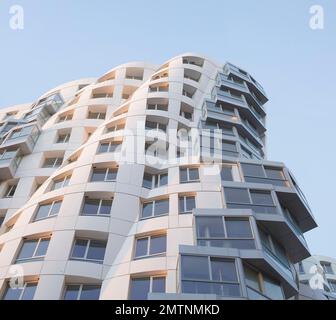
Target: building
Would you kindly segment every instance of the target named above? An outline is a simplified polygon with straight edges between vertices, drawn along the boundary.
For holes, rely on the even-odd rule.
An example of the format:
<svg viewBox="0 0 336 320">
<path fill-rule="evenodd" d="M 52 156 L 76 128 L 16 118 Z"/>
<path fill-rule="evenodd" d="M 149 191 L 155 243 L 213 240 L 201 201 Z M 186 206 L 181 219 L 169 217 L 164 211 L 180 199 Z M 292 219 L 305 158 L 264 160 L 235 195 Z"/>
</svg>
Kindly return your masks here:
<svg viewBox="0 0 336 320">
<path fill-rule="evenodd" d="M 336 259 L 328 257 L 319 255 L 314 255 L 298 263 L 298 268 L 300 284 L 300 288 L 299 293 L 302 300 L 321 299 L 330 300 L 336 300 Z"/>
<path fill-rule="evenodd" d="M 303 233 L 317 226 L 308 204 L 293 175 L 282 163 L 268 160 L 266 156 L 266 103 L 268 99 L 264 89 L 250 74 L 230 63 L 219 64 L 199 55 L 187 53 L 174 58 L 159 66 L 142 63 L 129 63 L 113 69 L 97 79 L 84 79 L 62 85 L 45 94 L 34 103 L 0 109 L 0 196 L 0 214 L 2 221 L 0 232 L 0 298 L 7 299 L 289 299 L 298 295 L 298 279 L 294 264 L 310 256 Z"/>
</svg>

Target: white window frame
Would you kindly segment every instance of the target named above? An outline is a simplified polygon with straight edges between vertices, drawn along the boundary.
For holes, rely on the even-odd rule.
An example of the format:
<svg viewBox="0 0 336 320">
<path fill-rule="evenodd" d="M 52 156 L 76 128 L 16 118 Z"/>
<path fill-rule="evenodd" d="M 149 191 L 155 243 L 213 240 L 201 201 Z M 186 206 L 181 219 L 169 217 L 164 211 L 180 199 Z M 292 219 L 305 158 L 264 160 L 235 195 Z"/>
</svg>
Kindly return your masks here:
<svg viewBox="0 0 336 320">
<path fill-rule="evenodd" d="M 149 291 L 148 293 L 152 293 L 153 287 L 153 279 L 160 278 L 164 278 L 165 284 L 165 291 L 166 293 L 167 280 L 167 276 L 165 275 L 154 275 L 156 276 L 149 275 L 145 275 L 141 277 L 131 277 L 131 284 L 129 292 L 129 300 L 131 296 L 132 282 L 133 280 L 142 279 L 149 279 L 150 282 Z"/>
<path fill-rule="evenodd" d="M 62 205 L 62 200 L 55 200 L 49 203 L 43 203 L 39 204 L 34 218 L 34 221 L 39 221 L 53 217 L 57 216 L 59 212 L 56 214 L 51 215 L 52 210 L 55 204 L 56 203 L 60 202 Z M 47 216 L 43 218 L 36 219 L 38 212 L 39 211 L 41 206 L 47 206 L 45 205 L 50 205 Z"/>
<path fill-rule="evenodd" d="M 116 177 L 115 180 L 108 180 L 107 178 L 110 171 L 111 170 L 116 170 L 116 171 L 118 175 L 118 168 L 93 168 L 92 174 L 93 176 L 94 172 L 95 169 L 100 170 L 102 169 L 106 171 L 105 172 L 104 180 L 100 181 L 94 181 L 97 182 L 114 182 L 116 181 Z"/>
<path fill-rule="evenodd" d="M 159 217 L 169 215 L 169 207 L 168 209 L 168 212 L 163 214 L 157 215 L 155 215 L 155 212 L 156 202 L 161 201 L 167 201 L 168 203 L 168 207 L 170 206 L 169 202 L 170 202 L 169 198 L 161 198 L 163 199 L 158 199 L 146 202 L 143 202 L 142 206 L 141 215 L 141 220 L 145 220 L 147 219 Z M 152 212 L 151 216 L 145 217 L 143 217 L 143 211 L 144 205 L 152 203 Z"/>
<path fill-rule="evenodd" d="M 189 183 L 200 182 L 200 178 L 199 168 L 195 167 L 181 167 L 180 170 L 185 170 L 186 168 L 187 172 L 187 180 L 185 181 L 179 181 L 182 183 Z M 196 169 L 198 170 L 198 174 L 199 178 L 196 180 L 194 180 L 190 179 L 190 170 L 193 170 Z"/>
<path fill-rule="evenodd" d="M 86 197 L 85 197 L 83 205 L 82 214 L 80 215 L 87 216 L 100 216 L 109 217 L 111 213 L 113 202 L 113 198 L 111 199 L 97 199 Z M 98 207 L 97 209 L 97 213 L 95 214 L 86 214 L 83 212 L 86 200 L 94 200 L 99 201 Z M 104 201 L 111 201 L 110 214 L 101 214 L 100 212 L 103 200 Z"/>
<path fill-rule="evenodd" d="M 36 284 L 36 288 L 38 286 L 38 282 L 36 281 L 25 281 L 22 287 L 21 287 L 16 290 L 21 290 L 20 296 L 19 297 L 17 301 L 23 300 L 22 299 L 22 298 L 26 289 L 27 285 L 30 284 Z M 10 287 L 10 285 L 8 281 L 6 290 L 4 294 L 6 294 L 7 293 L 9 289 L 13 289 Z"/>
<path fill-rule="evenodd" d="M 71 178 L 71 175 L 66 175 L 62 178 L 58 179 L 54 179 L 53 182 L 52 190 L 57 190 L 58 190 L 67 186 L 68 186 Z M 60 187 L 55 189 L 54 189 L 55 185 L 57 182 L 61 182 L 62 180 L 62 183 Z"/>
<path fill-rule="evenodd" d="M 67 287 L 70 286 L 79 286 L 79 288 L 76 299 L 78 301 L 80 301 L 80 297 L 82 293 L 84 285 L 85 286 L 100 286 L 101 289 L 101 285 L 99 284 L 84 284 L 68 283 L 70 284 L 65 284 L 65 286 L 63 294 L 63 299 L 64 301 L 67 290 Z"/>
<path fill-rule="evenodd" d="M 187 198 L 194 198 L 195 204 L 195 209 L 196 207 L 196 196 L 194 195 L 179 195 L 178 197 L 179 203 L 179 205 L 180 205 L 180 202 L 181 198 L 183 198 L 183 209 L 185 210 L 181 211 L 180 210 L 180 206 L 179 206 L 179 214 L 187 214 L 192 212 L 193 211 L 188 211 L 187 208 Z"/>
<path fill-rule="evenodd" d="M 103 260 L 88 259 L 87 257 L 91 242 L 94 241 L 98 241 L 105 242 L 105 244 L 107 244 L 106 241 L 94 239 L 76 238 L 75 238 L 71 252 L 70 259 L 70 260 L 79 261 L 85 261 L 92 262 L 103 263 L 105 258 L 104 256 Z M 80 257 L 73 257 L 73 253 L 75 249 L 77 239 L 78 240 L 82 240 L 87 241 L 84 257 L 78 258 Z M 105 249 L 106 251 L 106 247 L 105 245 Z"/>
<path fill-rule="evenodd" d="M 63 161 L 64 158 L 62 157 L 52 157 L 50 158 L 45 158 L 44 161 L 43 168 L 57 168 L 62 165 Z M 48 160 L 50 159 L 54 159 L 53 164 L 50 166 L 46 166 L 47 159 Z M 62 160 L 61 164 L 57 165 L 57 164 L 59 160 L 60 159 Z"/>
<path fill-rule="evenodd" d="M 49 246 L 51 238 L 52 237 L 40 237 L 42 238 L 32 239 L 27 238 L 23 239 L 22 246 L 21 244 L 20 250 L 17 255 L 17 257 L 19 256 L 26 241 L 36 241 L 36 245 L 32 256 L 28 258 L 18 260 L 18 258 L 16 258 L 15 263 L 20 263 L 42 259 L 46 256 L 45 255 L 39 256 L 35 256 L 36 253 L 42 240 L 49 240 L 48 246 Z"/>
<path fill-rule="evenodd" d="M 136 260 L 138 260 L 146 258 L 158 256 L 162 256 L 166 255 L 167 249 L 167 234 L 152 234 L 154 235 L 140 236 L 135 238 L 135 243 L 133 259 Z M 154 254 L 150 254 L 150 253 L 152 238 L 156 238 L 158 237 L 165 237 L 166 239 L 166 250 L 163 252 Z M 147 251 L 145 255 L 141 256 L 136 256 L 136 252 L 137 242 L 139 240 L 144 240 L 142 239 L 147 239 Z"/>
</svg>

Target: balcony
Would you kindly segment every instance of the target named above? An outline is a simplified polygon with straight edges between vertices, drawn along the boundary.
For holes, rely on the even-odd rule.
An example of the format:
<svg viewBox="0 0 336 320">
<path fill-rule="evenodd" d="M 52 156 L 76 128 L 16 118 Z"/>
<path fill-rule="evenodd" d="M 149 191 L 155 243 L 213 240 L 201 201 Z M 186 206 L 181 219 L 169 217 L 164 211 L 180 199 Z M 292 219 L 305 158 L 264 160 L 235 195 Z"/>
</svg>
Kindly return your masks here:
<svg viewBox="0 0 336 320">
<path fill-rule="evenodd" d="M 58 94 L 56 94 L 40 100 L 36 106 L 33 108 L 39 108 L 44 109 L 51 115 L 55 114 L 64 103 L 64 101 L 60 95 Z"/>
<path fill-rule="evenodd" d="M 12 130 L 10 134 L 6 137 L 0 147 L 7 149 L 13 149 L 15 146 L 15 149 L 20 149 L 21 155 L 26 155 L 32 153 L 34 147 L 38 138 L 39 134 L 39 130 L 37 125 L 31 125 Z"/>
<path fill-rule="evenodd" d="M 14 177 L 15 173 L 20 162 L 21 158 L 19 151 L 19 150 L 12 150 L 1 149 L 0 152 L 0 181 L 11 179 Z"/>
<path fill-rule="evenodd" d="M 229 74 L 233 74 L 240 78 L 245 80 L 246 82 L 247 80 L 247 85 L 254 90 L 256 90 L 261 97 L 263 101 L 263 103 L 267 102 L 268 100 L 266 93 L 262 86 L 252 77 L 246 72 L 231 64 L 232 63 L 227 63 L 224 68 L 225 72 Z"/>
</svg>

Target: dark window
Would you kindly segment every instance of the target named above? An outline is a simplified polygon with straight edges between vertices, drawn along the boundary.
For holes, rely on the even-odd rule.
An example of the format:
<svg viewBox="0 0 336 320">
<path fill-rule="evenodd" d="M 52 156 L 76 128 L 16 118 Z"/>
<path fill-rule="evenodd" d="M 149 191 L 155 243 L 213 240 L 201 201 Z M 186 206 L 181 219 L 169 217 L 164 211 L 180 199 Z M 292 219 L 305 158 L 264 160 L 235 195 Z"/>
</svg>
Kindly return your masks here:
<svg viewBox="0 0 336 320">
<path fill-rule="evenodd" d="M 22 288 L 11 288 L 8 283 L 8 285 L 5 293 L 3 297 L 3 300 L 33 300 L 35 292 L 37 287 L 37 283 L 35 282 L 26 282 Z"/>
<path fill-rule="evenodd" d="M 72 284 L 66 286 L 64 294 L 64 300 L 98 300 L 100 295 L 101 286 L 99 285 L 82 285 Z"/>
<path fill-rule="evenodd" d="M 232 166 L 222 166 L 221 173 L 221 179 L 224 181 L 234 181 L 233 178 L 232 170 Z"/>
<path fill-rule="evenodd" d="M 54 201 L 54 202 L 47 204 L 43 204 L 39 205 L 39 207 L 34 220 L 36 221 L 39 220 L 51 217 L 57 216 L 60 210 L 60 209 L 62 202 L 63 201 Z"/>
<path fill-rule="evenodd" d="M 249 197 L 248 190 L 247 189 L 229 188 L 224 188 L 225 192 L 225 197 L 227 202 L 236 203 L 250 203 L 250 199 Z"/>
<path fill-rule="evenodd" d="M 95 262 L 102 263 L 104 259 L 106 246 L 106 242 L 104 241 L 95 240 L 81 239 L 76 239 L 75 242 L 72 252 L 71 257 L 71 259 L 79 260 L 83 260 Z"/>
<path fill-rule="evenodd" d="M 130 294 L 130 299 L 133 300 L 147 300 L 148 298 L 148 293 L 152 292 L 153 293 L 164 293 L 165 291 L 165 284 L 166 280 L 165 277 L 147 277 L 143 278 L 135 278 L 131 279 Z"/>
</svg>

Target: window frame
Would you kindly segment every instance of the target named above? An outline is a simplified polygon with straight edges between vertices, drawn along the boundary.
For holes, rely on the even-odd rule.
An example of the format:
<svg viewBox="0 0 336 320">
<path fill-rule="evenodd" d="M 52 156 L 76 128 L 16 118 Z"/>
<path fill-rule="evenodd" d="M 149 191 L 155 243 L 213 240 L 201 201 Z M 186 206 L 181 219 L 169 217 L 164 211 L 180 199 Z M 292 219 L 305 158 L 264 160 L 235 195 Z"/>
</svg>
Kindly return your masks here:
<svg viewBox="0 0 336 320">
<path fill-rule="evenodd" d="M 179 173 L 180 183 L 199 183 L 200 181 L 200 176 L 199 167 L 180 167 L 179 169 Z M 190 176 L 190 170 L 197 170 L 198 174 L 198 179 L 191 179 Z M 184 171 L 182 170 L 186 170 L 187 174 L 186 173 L 187 179 L 186 181 L 182 181 L 181 175 L 181 171 Z"/>
<path fill-rule="evenodd" d="M 93 182 L 116 182 L 119 168 L 117 167 L 112 167 L 102 168 L 94 167 L 93 166 L 90 180 L 91 184 Z M 94 175 L 94 171 L 97 170 L 105 170 L 104 180 L 92 181 L 92 179 Z M 110 172 L 111 171 L 116 171 L 116 175 L 115 179 L 111 180 L 108 180 L 107 178 Z"/>
<path fill-rule="evenodd" d="M 81 212 L 81 216 L 85 216 L 104 217 L 110 217 L 111 215 L 112 208 L 113 202 L 113 198 L 109 199 L 101 198 L 92 198 L 85 196 L 84 195 L 84 199 Z M 94 214 L 85 214 L 84 211 L 86 200 L 94 200 L 99 201 L 99 202 L 96 213 Z M 101 214 L 100 212 L 102 205 L 103 201 L 111 201 L 110 211 L 109 214 Z"/>
<path fill-rule="evenodd" d="M 81 295 L 83 291 L 83 287 L 87 286 L 90 287 L 100 287 L 100 293 L 101 291 L 101 284 L 86 284 L 66 283 L 64 287 L 62 298 L 62 300 L 66 301 L 70 301 L 69 299 L 65 299 L 66 294 L 67 292 L 67 288 L 70 286 L 79 286 L 76 299 L 73 301 L 80 301 L 84 299 L 80 299 Z"/>
<path fill-rule="evenodd" d="M 94 263 L 103 264 L 105 259 L 107 243 L 107 241 L 103 240 L 92 239 L 77 237 L 79 238 L 75 238 L 73 244 L 70 254 L 69 260 L 74 261 L 90 262 Z M 91 242 L 93 242 L 94 241 L 106 244 L 105 245 L 104 256 L 103 260 L 101 260 L 91 259 L 87 258 L 90 247 Z M 86 245 L 85 250 L 84 257 L 73 257 L 74 252 L 76 245 L 77 240 L 86 241 Z"/>
<path fill-rule="evenodd" d="M 167 276 L 165 275 L 149 275 L 145 276 L 132 276 L 130 277 L 129 290 L 128 299 L 132 301 L 135 301 L 131 299 L 132 293 L 132 281 L 135 280 L 145 280 L 143 279 L 149 280 L 149 290 L 147 294 L 153 293 L 153 279 L 159 278 L 164 279 L 165 286 L 165 290 L 161 293 L 165 293 L 167 289 Z"/>
<path fill-rule="evenodd" d="M 34 296 L 38 285 L 38 281 L 25 281 L 23 287 L 15 289 L 17 290 L 21 290 L 19 298 L 16 300 L 11 300 L 14 301 L 23 301 L 23 296 L 26 289 L 29 284 L 35 284 L 35 287 Z M 10 286 L 8 280 L 6 288 L 2 297 L 1 300 L 6 300 L 5 297 L 7 294 L 9 290 L 13 290 Z M 9 302 L 9 299 L 8 300 Z"/>
<path fill-rule="evenodd" d="M 197 205 L 196 204 L 196 195 L 183 195 L 183 194 L 178 196 L 179 208 L 179 214 L 185 215 L 183 214 L 191 214 L 193 209 L 196 209 Z M 188 210 L 187 209 L 187 199 L 189 198 L 193 198 L 195 206 L 192 210 Z M 183 197 L 183 211 L 181 211 L 180 202 L 182 199 Z"/>
<path fill-rule="evenodd" d="M 52 218 L 58 216 L 59 212 L 56 214 L 51 215 L 53 209 L 55 204 L 58 203 L 60 203 L 60 207 L 59 211 L 61 210 L 62 202 L 64 201 L 60 200 L 53 200 L 55 201 L 44 203 L 39 203 L 36 211 L 34 215 L 33 222 L 36 222 L 50 218 Z M 50 206 L 47 216 L 37 219 L 37 216 L 39 211 L 42 205 L 43 206 L 48 206 L 48 205 Z"/>
<path fill-rule="evenodd" d="M 68 186 L 72 175 L 70 174 L 68 174 L 63 177 L 58 179 L 53 179 L 53 183 L 51 191 L 58 190 Z M 57 182 L 61 182 L 61 184 L 59 188 L 55 188 L 56 183 L 59 183 Z"/>
<path fill-rule="evenodd" d="M 144 220 L 149 219 L 166 216 L 169 215 L 170 205 L 170 201 L 169 197 L 167 198 L 162 198 L 156 199 L 149 201 L 144 201 L 142 204 L 141 211 L 141 215 L 140 220 Z M 155 213 L 156 203 L 162 201 L 167 201 L 168 205 L 168 212 L 163 214 L 160 214 L 156 215 Z M 147 204 L 152 204 L 152 212 L 151 216 L 144 217 L 143 214 L 144 205 L 146 205 Z"/>
<path fill-rule="evenodd" d="M 20 249 L 17 254 L 15 260 L 15 264 L 19 264 L 27 262 L 38 261 L 43 261 L 47 253 L 51 238 L 51 236 L 44 236 L 46 237 L 34 238 L 23 238 L 23 240 L 21 244 Z M 19 259 L 19 257 L 21 253 L 25 243 L 28 241 L 35 241 L 36 243 L 32 256 L 28 258 L 23 258 Z M 43 240 L 48 240 L 48 245 L 45 254 L 40 256 L 36 256 L 36 254 L 39 248 L 40 244 Z"/>
<path fill-rule="evenodd" d="M 164 256 L 166 256 L 167 250 L 167 236 L 166 232 L 161 234 L 155 234 L 140 236 L 136 236 L 134 240 L 133 259 L 134 260 L 140 260 L 148 258 Z M 151 254 L 152 239 L 155 238 L 162 238 L 164 237 L 165 239 L 165 251 L 159 253 Z M 147 238 L 146 253 L 147 254 L 138 256 L 136 254 L 137 248 L 137 244 L 139 240 L 143 240 Z"/>
</svg>

